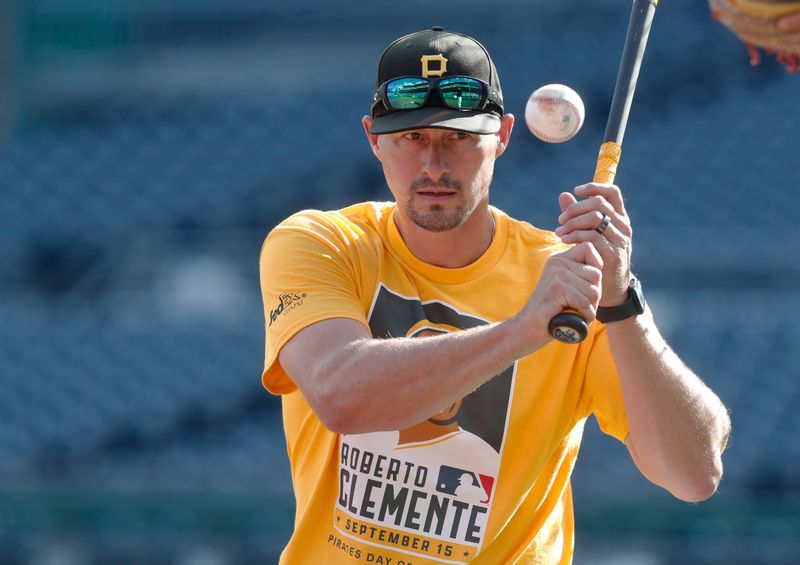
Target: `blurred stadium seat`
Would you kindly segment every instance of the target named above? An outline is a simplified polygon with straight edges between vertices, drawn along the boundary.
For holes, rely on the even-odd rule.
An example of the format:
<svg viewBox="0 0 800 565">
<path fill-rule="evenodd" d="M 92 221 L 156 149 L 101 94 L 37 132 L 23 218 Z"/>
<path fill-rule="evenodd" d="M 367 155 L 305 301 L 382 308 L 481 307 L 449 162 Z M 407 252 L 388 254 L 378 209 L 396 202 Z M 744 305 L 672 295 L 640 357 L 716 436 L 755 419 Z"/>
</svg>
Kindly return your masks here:
<svg viewBox="0 0 800 565">
<path fill-rule="evenodd" d="M 400 33 L 439 23 L 480 36 L 493 53 L 502 77 L 508 110 L 521 117 L 528 92 L 547 81 L 571 84 L 583 95 L 589 116 L 583 131 L 567 146 L 545 146 L 528 136 L 521 121 L 495 176 L 493 203 L 544 228 L 554 228 L 557 193 L 588 180 L 604 125 L 628 8 L 612 1 L 574 2 L 585 9 L 579 26 L 568 4 L 498 2 L 494 18 L 485 18 L 485 3 L 461 2 L 459 15 L 418 0 L 388 8 L 373 2 L 145 1 L 38 0 L 4 12 L 16 23 L 12 77 L 20 86 L 0 92 L 8 124 L 0 162 L 0 508 L 0 563 L 146 562 L 151 563 L 246 563 L 274 559 L 289 530 L 292 503 L 278 401 L 259 387 L 264 331 L 256 268 L 261 241 L 271 227 L 297 208 L 333 208 L 356 200 L 389 198 L 378 164 L 369 153 L 359 122 L 371 95 L 374 62 L 387 41 Z M 731 408 L 734 426 L 721 503 L 768 493 L 796 502 L 800 487 L 798 330 L 793 323 L 800 301 L 797 223 L 790 216 L 798 180 L 797 80 L 772 63 L 752 70 L 737 42 L 709 22 L 704 3 L 674 3 L 659 14 L 638 91 L 619 177 L 637 230 L 635 262 L 669 342 Z M 595 509 L 616 500 L 639 501 L 639 509 L 662 503 L 656 488 L 639 478 L 622 449 L 590 426 L 575 477 L 581 547 L 581 503 Z M 780 523 L 771 551 L 759 562 L 724 535 L 715 547 L 690 543 L 707 524 L 698 519 L 668 543 L 652 540 L 651 562 L 782 563 L 798 549 L 797 520 Z M 132 537 L 170 550 L 136 553 L 91 520 L 92 496 L 117 496 L 121 491 L 132 496 L 119 513 L 106 509 Z M 213 510 L 176 518 L 170 506 L 156 530 L 136 530 L 151 510 L 146 496 L 173 491 L 194 493 Z M 172 529 L 186 523 L 235 531 L 205 551 L 179 552 L 192 543 Z M 72 512 L 80 514 L 88 546 L 46 541 L 65 532 Z M 90 494 L 74 507 L 56 501 L 75 492 Z M 603 536 L 602 525 L 586 518 L 586 535 Z M 216 511 L 231 518 L 227 526 L 205 521 Z M 249 506 L 230 493 L 253 497 Z"/>
</svg>

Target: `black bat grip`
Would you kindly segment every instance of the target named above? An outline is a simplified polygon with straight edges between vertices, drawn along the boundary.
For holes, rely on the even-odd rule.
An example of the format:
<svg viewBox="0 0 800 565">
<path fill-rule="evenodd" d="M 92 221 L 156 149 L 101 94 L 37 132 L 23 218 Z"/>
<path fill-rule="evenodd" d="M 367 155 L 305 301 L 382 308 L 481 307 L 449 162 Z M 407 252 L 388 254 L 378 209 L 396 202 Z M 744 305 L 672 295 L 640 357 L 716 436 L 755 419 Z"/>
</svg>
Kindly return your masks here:
<svg viewBox="0 0 800 565">
<path fill-rule="evenodd" d="M 584 319 L 576 312 L 571 310 L 565 310 L 552 318 L 548 325 L 548 329 L 551 336 L 555 339 L 564 343 L 573 344 L 583 341 L 588 336 L 588 325 Z"/>
</svg>

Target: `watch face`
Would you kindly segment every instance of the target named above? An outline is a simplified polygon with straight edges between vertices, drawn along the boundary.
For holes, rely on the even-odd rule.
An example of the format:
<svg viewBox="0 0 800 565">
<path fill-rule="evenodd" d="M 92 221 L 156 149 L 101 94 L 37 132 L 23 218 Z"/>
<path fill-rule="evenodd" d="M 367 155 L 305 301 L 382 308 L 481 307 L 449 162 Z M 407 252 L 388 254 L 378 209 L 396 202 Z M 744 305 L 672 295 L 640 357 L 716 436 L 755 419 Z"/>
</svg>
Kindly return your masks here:
<svg viewBox="0 0 800 565">
<path fill-rule="evenodd" d="M 641 283 L 638 279 L 634 278 L 631 283 L 630 290 L 630 296 L 636 309 L 637 314 L 642 314 L 645 309 L 645 301 L 642 289 Z"/>
</svg>

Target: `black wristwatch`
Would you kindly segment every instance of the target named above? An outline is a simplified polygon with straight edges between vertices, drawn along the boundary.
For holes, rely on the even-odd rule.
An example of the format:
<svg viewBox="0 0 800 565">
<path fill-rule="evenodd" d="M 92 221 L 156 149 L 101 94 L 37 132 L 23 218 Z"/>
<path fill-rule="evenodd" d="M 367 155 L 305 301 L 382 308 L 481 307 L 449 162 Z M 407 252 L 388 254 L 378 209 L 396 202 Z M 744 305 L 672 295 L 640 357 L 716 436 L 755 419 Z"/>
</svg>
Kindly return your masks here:
<svg viewBox="0 0 800 565">
<path fill-rule="evenodd" d="M 597 307 L 596 319 L 603 323 L 617 322 L 643 313 L 646 305 L 640 281 L 634 275 L 629 283 L 627 300 L 618 306 L 612 307 Z"/>
</svg>

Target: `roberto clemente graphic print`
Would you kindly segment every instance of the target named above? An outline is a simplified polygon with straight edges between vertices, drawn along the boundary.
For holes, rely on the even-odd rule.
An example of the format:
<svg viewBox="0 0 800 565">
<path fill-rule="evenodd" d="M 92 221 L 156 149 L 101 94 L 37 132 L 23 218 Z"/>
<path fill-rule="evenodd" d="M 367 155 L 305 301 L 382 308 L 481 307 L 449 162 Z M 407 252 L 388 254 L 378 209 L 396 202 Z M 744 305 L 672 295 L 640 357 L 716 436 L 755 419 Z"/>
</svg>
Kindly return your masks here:
<svg viewBox="0 0 800 565">
<path fill-rule="evenodd" d="M 444 563 L 466 563 L 477 554 L 483 542 L 499 469 L 514 370 L 513 366 L 485 386 L 415 425 L 399 431 L 346 435 L 341 436 L 339 459 L 339 494 L 333 518 L 336 530 L 344 537 L 373 546 L 377 556 L 381 548 Z M 404 296 L 380 284 L 368 319 L 374 337 L 406 336 L 419 338 L 480 325 L 486 321 L 461 312 L 441 301 L 423 302 L 417 297 Z"/>
</svg>

